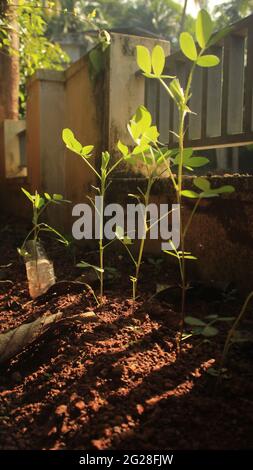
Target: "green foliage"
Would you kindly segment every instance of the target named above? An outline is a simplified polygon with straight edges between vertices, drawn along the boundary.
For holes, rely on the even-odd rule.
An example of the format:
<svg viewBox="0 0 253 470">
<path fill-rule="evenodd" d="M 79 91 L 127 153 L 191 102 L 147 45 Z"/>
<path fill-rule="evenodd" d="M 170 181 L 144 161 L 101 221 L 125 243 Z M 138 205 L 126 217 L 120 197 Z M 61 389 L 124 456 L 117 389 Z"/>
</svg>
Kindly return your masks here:
<svg viewBox="0 0 253 470">
<path fill-rule="evenodd" d="M 230 185 L 225 185 L 218 188 L 211 188 L 211 184 L 210 183 L 206 178 L 202 177 L 198 177 L 193 180 L 193 184 L 199 189 L 202 191 L 199 193 L 189 190 L 183 190 L 181 191 L 181 195 L 182 195 L 189 198 L 204 198 L 217 197 L 221 194 L 225 194 L 226 193 L 228 194 L 234 192 L 234 187 Z"/>
<path fill-rule="evenodd" d="M 32 221 L 33 228 L 28 234 L 23 243 L 21 248 L 18 248 L 18 251 L 21 256 L 26 256 L 25 245 L 26 241 L 32 236 L 35 243 L 39 238 L 40 232 L 48 232 L 56 236 L 58 241 L 62 243 L 66 246 L 69 246 L 69 241 L 54 228 L 43 222 L 40 222 L 40 219 L 45 210 L 52 204 L 57 205 L 61 203 L 66 203 L 71 202 L 64 199 L 61 194 L 55 194 L 51 195 L 47 193 L 40 195 L 36 190 L 35 194 L 31 194 L 29 191 L 24 188 L 21 188 L 22 191 L 31 203 L 33 212 Z"/>
<path fill-rule="evenodd" d="M 206 157 L 198 156 L 193 156 L 193 149 L 191 148 L 185 148 L 183 152 L 183 159 L 182 163 L 183 167 L 191 171 L 193 171 L 194 168 L 198 168 L 203 166 L 209 163 L 209 161 Z M 177 152 L 175 158 L 171 157 L 171 163 L 178 166 L 180 163 L 180 156 L 177 149 Z"/>
<path fill-rule="evenodd" d="M 194 40 L 191 34 L 190 34 L 186 32 L 182 32 L 180 36 L 180 47 L 184 55 L 192 61 L 196 61 L 198 56 L 197 51 Z"/>
<path fill-rule="evenodd" d="M 15 30 L 19 37 L 19 50 L 13 49 L 12 45 L 11 36 L 13 32 L 13 27 L 9 25 L 9 20 L 8 16 L 0 18 L 0 48 L 6 48 L 10 54 L 18 55 L 20 64 L 20 91 L 21 113 L 24 114 L 25 104 L 25 97 L 26 93 L 25 86 L 27 80 L 37 69 L 47 69 L 62 70 L 69 60 L 68 56 L 61 48 L 59 44 L 51 42 L 46 36 L 46 32 L 47 26 L 45 14 L 44 3 L 42 0 L 30 0 L 29 2 L 25 0 L 14 1 L 10 0 L 9 4 L 15 6 L 17 18 L 17 30 Z"/>
<path fill-rule="evenodd" d="M 213 188 L 208 180 L 202 177 L 194 178 L 193 183 L 198 191 L 183 189 L 183 167 L 191 171 L 208 163 L 208 158 L 193 156 L 193 149 L 184 148 L 185 126 L 185 120 L 187 113 L 191 113 L 189 102 L 191 95 L 191 87 L 196 66 L 207 67 L 213 67 L 219 64 L 219 59 L 216 55 L 205 54 L 206 49 L 217 39 L 217 35 L 213 35 L 213 23 L 207 11 L 201 10 L 198 15 L 195 26 L 196 45 L 192 35 L 187 32 L 182 32 L 179 39 L 181 52 L 193 63 L 184 89 L 178 78 L 172 78 L 169 84 L 164 81 L 163 71 L 164 67 L 161 51 L 151 53 L 142 46 L 137 46 L 137 62 L 144 76 L 157 79 L 164 88 L 169 96 L 174 102 L 178 110 L 178 134 L 171 130 L 178 139 L 178 149 L 166 150 L 159 149 L 158 136 L 146 143 L 149 147 L 149 154 L 155 155 L 158 150 L 158 160 L 164 164 L 172 181 L 180 211 L 180 231 L 181 245 L 179 250 L 170 242 L 173 249 L 164 251 L 171 256 L 177 258 L 180 270 L 182 291 L 181 312 L 181 330 L 178 344 L 180 348 L 183 331 L 184 321 L 193 321 L 191 317 L 185 317 L 186 271 L 185 265 L 187 260 L 197 260 L 185 247 L 185 238 L 192 221 L 200 200 L 204 198 L 217 197 L 222 194 L 228 194 L 234 191 L 233 187 L 229 185 Z M 141 142 L 143 154 L 148 150 L 145 146 L 145 141 L 142 140 L 142 126 L 150 126 L 151 118 L 143 115 L 136 124 L 129 126 L 130 133 L 135 143 L 141 135 L 139 146 Z M 182 197 L 197 199 L 188 220 L 184 223 L 182 216 Z M 217 333 L 216 328 L 209 324 L 195 326 L 201 328 L 201 335 L 211 336 Z M 171 168 L 174 164 L 177 168 L 177 175 L 173 174 Z M 157 56 L 158 66 L 153 64 L 153 57 Z M 126 158 L 132 159 L 128 154 Z"/>
<path fill-rule="evenodd" d="M 225 27 L 229 24 L 232 24 L 238 21 L 242 18 L 252 13 L 253 7 L 253 0 L 230 0 L 225 2 L 221 2 L 220 4 L 215 6 L 214 10 L 214 14 L 216 19 L 216 29 L 220 30 Z"/>
<path fill-rule="evenodd" d="M 219 329 L 218 328 L 213 326 L 215 324 L 219 322 L 232 322 L 234 319 L 234 317 L 220 317 L 217 315 L 209 315 L 205 317 L 206 321 L 204 321 L 196 317 L 192 316 L 186 316 L 184 320 L 185 320 L 185 324 L 190 327 L 191 333 L 194 335 L 200 335 L 205 337 L 206 338 L 210 338 L 215 336 L 219 333 Z"/>
<path fill-rule="evenodd" d="M 198 15 L 196 22 L 195 30 L 196 38 L 201 49 L 205 49 L 208 45 L 208 43 L 213 31 L 213 23 L 209 15 L 206 10 L 201 10 Z"/>
<path fill-rule="evenodd" d="M 148 214 L 146 210 L 150 200 L 150 194 L 155 181 L 164 171 L 161 166 L 172 152 L 167 149 L 160 149 L 158 140 L 159 134 L 156 126 L 152 124 L 152 117 L 149 111 L 145 107 L 141 105 L 137 109 L 127 126 L 130 135 L 134 143 L 134 147 L 130 150 L 126 145 L 119 141 L 117 145 L 118 149 L 122 155 L 122 158 L 129 164 L 134 165 L 140 161 L 146 170 L 147 175 L 147 183 L 145 191 L 138 188 L 139 194 L 129 194 L 129 196 L 134 198 L 144 206 L 143 215 L 143 236 L 140 242 L 136 258 L 129 248 L 132 243 L 131 239 L 125 235 L 121 227 L 117 227 L 115 233 L 116 238 L 123 244 L 128 253 L 135 268 L 135 274 L 130 277 L 133 288 L 133 300 L 136 299 L 137 288 L 139 276 L 147 234 L 152 226 L 148 220 L 147 216 Z M 152 78 L 162 72 L 164 65 L 161 52 L 156 48 L 155 53 L 150 54 L 147 49 L 137 45 L 137 55 L 140 64 L 142 64 L 144 76 L 147 74 L 145 70 L 149 70 L 147 62 L 147 57 L 150 61 L 150 69 L 154 71 Z"/>
<path fill-rule="evenodd" d="M 106 247 L 110 245 L 111 241 L 105 244 L 103 239 L 104 237 L 104 201 L 106 193 L 109 186 L 108 179 L 109 175 L 117 168 L 124 158 L 124 155 L 115 162 L 110 165 L 111 157 L 108 151 L 102 152 L 101 159 L 100 170 L 98 171 L 91 158 L 91 154 L 94 148 L 92 145 L 83 146 L 76 138 L 71 130 L 65 127 L 62 132 L 62 138 L 67 148 L 80 156 L 95 175 L 99 182 L 99 187 L 92 187 L 101 197 L 101 207 L 98 209 L 95 204 L 94 199 L 88 196 L 87 197 L 94 209 L 98 213 L 100 230 L 99 247 L 99 267 L 90 264 L 84 261 L 82 261 L 76 266 L 84 268 L 93 268 L 98 276 L 100 283 L 100 301 L 102 302 L 104 290 L 104 251 Z M 119 145 L 122 149 L 126 146 Z"/>
<path fill-rule="evenodd" d="M 208 54 L 209 55 L 205 55 L 198 58 L 196 63 L 197 63 L 198 66 L 205 67 L 213 67 L 219 64 L 220 60 L 217 56 Z"/>
<path fill-rule="evenodd" d="M 253 341 L 252 334 L 248 334 L 252 332 L 246 332 L 246 335 L 241 332 L 238 328 L 247 311 L 248 306 L 251 302 L 253 298 L 253 292 L 250 292 L 245 301 L 240 311 L 231 328 L 228 333 L 225 343 L 222 355 L 218 376 L 220 378 L 224 364 L 227 358 L 228 353 L 230 348 L 233 343 L 239 343 L 244 342 Z"/>
</svg>

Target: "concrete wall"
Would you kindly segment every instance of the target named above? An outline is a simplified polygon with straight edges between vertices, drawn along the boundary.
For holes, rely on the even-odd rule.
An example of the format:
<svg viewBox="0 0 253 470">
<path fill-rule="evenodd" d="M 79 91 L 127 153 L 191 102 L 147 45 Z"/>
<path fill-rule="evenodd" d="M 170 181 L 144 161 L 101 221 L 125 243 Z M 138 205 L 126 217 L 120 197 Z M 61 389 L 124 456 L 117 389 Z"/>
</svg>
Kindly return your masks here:
<svg viewBox="0 0 253 470">
<path fill-rule="evenodd" d="M 225 282 L 233 282 L 242 293 L 253 289 L 253 176 L 227 176 L 221 177 L 211 177 L 211 183 L 213 187 L 231 183 L 235 188 L 235 192 L 229 195 L 202 201 L 195 216 L 187 237 L 186 244 L 187 249 L 197 256 L 198 261 L 188 261 L 188 274 L 190 279 L 200 279 L 210 282 L 211 280 Z M 130 179 L 117 179 L 112 182 L 110 194 L 108 196 L 108 202 L 118 202 L 124 205 L 128 202 L 134 203 L 127 198 L 127 193 L 136 193 L 136 185 L 145 188 L 146 180 Z M 171 204 L 174 200 L 173 188 L 170 182 L 166 177 L 156 182 L 153 188 L 151 202 Z M 160 241 L 147 241 L 146 251 L 161 254 L 161 248 Z M 188 219 L 194 200 L 184 199 L 184 220 Z M 167 256 L 169 265 L 175 266 L 175 278 L 178 274 L 178 266 L 172 257 Z M 184 186 L 192 190 L 192 179 L 188 177 Z"/>
<path fill-rule="evenodd" d="M 64 192 L 64 167 L 62 155 L 64 150 L 64 146 L 61 139 L 61 133 L 64 125 L 65 107 L 65 96 L 64 92 L 65 84 L 65 77 L 63 72 L 47 71 L 38 71 L 31 80 L 28 86 L 27 117 L 27 152 L 28 178 L 32 191 L 44 191 L 58 193 Z"/>
</svg>

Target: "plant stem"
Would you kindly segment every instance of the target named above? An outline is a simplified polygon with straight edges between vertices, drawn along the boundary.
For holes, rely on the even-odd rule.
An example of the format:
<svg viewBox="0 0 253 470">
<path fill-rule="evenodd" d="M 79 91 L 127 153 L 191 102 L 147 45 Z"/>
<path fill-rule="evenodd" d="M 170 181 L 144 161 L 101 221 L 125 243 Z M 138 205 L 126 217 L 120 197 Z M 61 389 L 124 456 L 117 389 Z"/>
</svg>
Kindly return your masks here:
<svg viewBox="0 0 253 470">
<path fill-rule="evenodd" d="M 227 338 L 224 347 L 221 361 L 220 370 L 220 372 L 224 364 L 229 348 L 232 336 L 233 336 L 235 331 L 245 312 L 249 303 L 253 297 L 253 292 L 251 292 L 247 297 L 243 305 L 239 314 L 231 328 L 227 336 Z"/>
<path fill-rule="evenodd" d="M 136 264 L 135 278 L 135 282 L 133 284 L 133 299 L 135 302 L 137 288 L 138 284 L 140 267 L 142 262 L 144 248 L 145 246 L 146 236 L 148 231 L 147 220 L 147 211 L 146 209 L 149 203 L 151 189 L 154 182 L 154 178 L 152 174 L 148 179 L 148 183 L 145 195 L 144 196 L 145 211 L 144 216 L 144 233 L 141 240 L 139 250 L 138 256 Z"/>
<path fill-rule="evenodd" d="M 104 201 L 105 191 L 106 177 L 102 177 L 101 180 L 101 202 L 100 211 L 99 218 L 100 216 L 99 223 L 99 230 L 100 234 L 99 243 L 99 247 L 100 269 L 100 292 L 100 300 L 102 303 L 102 300 L 104 292 L 104 254 L 103 237 L 103 233 L 104 227 L 103 223 L 104 219 L 103 215 L 104 213 Z"/>
</svg>

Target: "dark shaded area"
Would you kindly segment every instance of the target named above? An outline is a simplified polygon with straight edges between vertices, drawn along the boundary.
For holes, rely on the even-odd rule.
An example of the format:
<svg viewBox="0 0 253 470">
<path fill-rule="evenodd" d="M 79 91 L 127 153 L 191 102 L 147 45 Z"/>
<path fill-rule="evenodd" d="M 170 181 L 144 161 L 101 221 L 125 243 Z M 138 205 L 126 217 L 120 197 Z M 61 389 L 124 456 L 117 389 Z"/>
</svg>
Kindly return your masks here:
<svg viewBox="0 0 253 470">
<path fill-rule="evenodd" d="M 185 340 L 181 357 L 176 356 L 175 337 L 178 330 L 179 314 L 176 307 L 177 298 L 167 292 L 167 296 L 150 299 L 150 295 L 155 292 L 156 283 L 163 280 L 174 282 L 168 263 L 163 261 L 156 270 L 150 262 L 145 261 L 143 268 L 145 275 L 141 283 L 141 296 L 134 311 L 130 297 L 130 287 L 126 273 L 130 268 L 121 255 L 114 254 L 113 265 L 116 261 L 121 276 L 107 294 L 103 307 L 97 307 L 91 295 L 68 282 L 60 284 L 50 292 L 34 302 L 29 299 L 23 265 L 18 262 L 15 250 L 16 236 L 9 231 L 8 239 L 0 247 L 1 263 L 13 262 L 8 274 L 14 285 L 2 285 L 0 293 L 0 331 L 5 330 L 41 313 L 66 312 L 70 317 L 69 323 L 55 327 L 0 370 L 0 449 L 220 449 L 251 448 L 253 419 L 252 396 L 253 389 L 252 348 L 249 344 L 232 349 L 229 359 L 228 368 L 217 394 L 213 394 L 216 380 L 206 372 L 219 361 L 228 327 L 224 322 L 219 324 L 219 335 L 206 341 L 201 336 L 193 336 Z M 238 313 L 242 301 L 224 296 L 225 287 L 209 286 L 195 283 L 187 304 L 187 314 L 203 318 L 209 314 L 234 315 Z M 64 252 L 52 244 L 47 247 L 54 260 L 59 279 L 74 278 L 79 272 Z M 71 321 L 71 314 L 93 310 L 99 321 L 84 324 L 80 321 Z M 252 318 L 247 319 L 247 329 L 252 329 Z"/>
</svg>

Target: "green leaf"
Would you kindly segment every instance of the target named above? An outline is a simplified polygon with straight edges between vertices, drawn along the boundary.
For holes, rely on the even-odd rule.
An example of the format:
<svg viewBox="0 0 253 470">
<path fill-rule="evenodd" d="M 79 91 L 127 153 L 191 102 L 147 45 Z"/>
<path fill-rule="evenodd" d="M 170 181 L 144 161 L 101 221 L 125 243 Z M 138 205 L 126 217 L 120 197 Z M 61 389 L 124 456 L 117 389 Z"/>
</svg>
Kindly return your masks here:
<svg viewBox="0 0 253 470">
<path fill-rule="evenodd" d="M 139 133 L 139 135 L 146 131 L 148 129 L 149 129 L 152 123 L 152 118 L 151 114 L 144 105 L 140 105 L 137 109 L 135 114 L 132 119 L 135 123 L 138 129 Z"/>
<path fill-rule="evenodd" d="M 181 195 L 188 198 L 199 198 L 199 194 L 193 191 L 189 190 L 183 190 L 182 192 L 181 190 Z"/>
<path fill-rule="evenodd" d="M 147 143 L 151 142 L 156 143 L 159 136 L 159 133 L 157 129 L 157 126 L 151 126 L 150 128 L 145 131 L 143 135 L 143 139 L 141 139 L 147 142 Z"/>
<path fill-rule="evenodd" d="M 34 204 L 37 209 L 39 208 L 40 199 L 40 195 L 36 192 L 35 198 L 34 200 Z"/>
<path fill-rule="evenodd" d="M 185 323 L 191 326 L 202 326 L 206 327 L 206 323 L 201 320 L 198 318 L 191 316 L 186 316 L 185 319 Z"/>
<path fill-rule="evenodd" d="M 46 199 L 49 201 L 51 200 L 51 196 L 47 193 L 44 193 Z"/>
<path fill-rule="evenodd" d="M 192 255 L 186 255 L 185 254 L 184 259 L 193 260 L 197 260 L 197 257 L 196 257 Z"/>
<path fill-rule="evenodd" d="M 37 208 L 40 209 L 45 205 L 45 199 L 43 197 L 39 197 L 38 205 Z"/>
<path fill-rule="evenodd" d="M 27 190 L 22 187 L 21 188 L 22 192 L 24 193 L 29 200 L 33 203 L 34 201 L 34 196 L 27 191 Z"/>
<path fill-rule="evenodd" d="M 198 66 L 205 67 L 211 67 L 215 66 L 219 64 L 220 60 L 217 56 L 213 55 L 209 54 L 211 55 L 204 55 L 198 58 L 197 63 Z"/>
<path fill-rule="evenodd" d="M 102 152 L 102 163 L 101 167 L 102 169 L 106 169 L 110 160 L 110 156 L 109 152 L 105 151 L 106 152 Z"/>
<path fill-rule="evenodd" d="M 215 190 L 210 189 L 210 191 L 205 191 L 201 192 L 199 196 L 201 197 L 199 198 L 209 198 L 218 197 L 218 194 L 213 191 Z"/>
<path fill-rule="evenodd" d="M 188 165 L 193 168 L 198 168 L 203 166 L 209 163 L 209 159 L 205 157 L 197 156 L 193 156 L 195 157 L 190 158 L 188 162 Z"/>
<path fill-rule="evenodd" d="M 202 9 L 199 13 L 197 17 L 195 29 L 196 34 L 196 38 L 200 47 L 203 49 L 205 48 L 211 36 L 213 29 L 213 23 L 210 16 L 206 10 Z"/>
<path fill-rule="evenodd" d="M 219 332 L 220 331 L 216 328 L 210 325 L 207 325 L 202 331 L 202 335 L 206 337 L 211 337 L 216 336 Z"/>
<path fill-rule="evenodd" d="M 62 201 L 63 200 L 63 196 L 60 194 L 56 194 L 58 193 L 54 194 L 53 195 L 53 199 L 56 201 Z"/>
<path fill-rule="evenodd" d="M 195 186 L 203 191 L 209 191 L 210 189 L 210 182 L 206 179 L 202 177 L 196 177 L 193 182 Z"/>
<path fill-rule="evenodd" d="M 104 272 L 104 269 L 101 268 L 94 265 L 88 263 L 84 261 L 82 261 L 78 263 L 77 262 L 76 267 L 83 268 L 92 268 L 96 271 L 100 272 Z"/>
<path fill-rule="evenodd" d="M 162 47 L 158 45 L 156 45 L 153 49 L 151 58 L 153 71 L 156 77 L 160 77 L 161 73 L 162 74 L 165 64 L 165 56 L 164 51 Z"/>
<path fill-rule="evenodd" d="M 170 84 L 169 87 L 170 93 L 171 91 L 172 96 L 175 100 L 181 104 L 184 103 L 185 99 L 184 92 L 183 88 L 182 88 L 178 79 L 173 79 Z"/>
<path fill-rule="evenodd" d="M 82 146 L 75 137 L 73 133 L 70 129 L 66 128 L 65 128 L 62 133 L 62 137 L 65 144 L 66 144 L 67 148 L 80 155 L 81 155 L 82 149 L 83 148 Z"/>
<path fill-rule="evenodd" d="M 179 258 L 179 256 L 175 253 L 169 250 L 163 250 L 164 252 L 165 253 L 169 255 L 177 258 L 178 260 Z"/>
<path fill-rule="evenodd" d="M 151 72 L 151 58 L 149 50 L 144 46 L 138 45 L 137 47 L 136 45 L 137 55 L 137 63 L 140 69 L 144 72 L 150 74 Z"/>
<path fill-rule="evenodd" d="M 81 151 L 81 155 L 85 157 L 86 158 L 88 158 L 93 150 L 94 148 L 94 146 L 93 145 L 90 145 L 82 147 Z"/>
<path fill-rule="evenodd" d="M 119 140 L 117 144 L 117 147 L 122 154 L 122 155 L 126 157 L 128 155 L 129 151 L 127 146 L 125 145 Z"/>
<path fill-rule="evenodd" d="M 146 143 L 140 143 L 142 144 L 138 145 L 133 149 L 132 154 L 132 155 L 137 156 L 135 155 L 139 155 L 147 151 L 148 149 L 149 151 L 149 145 Z"/>
<path fill-rule="evenodd" d="M 196 46 L 193 38 L 190 33 L 184 32 L 180 34 L 180 38 L 179 43 L 180 41 L 180 47 L 184 55 L 189 59 L 193 61 L 196 61 L 198 56 Z"/>
<path fill-rule="evenodd" d="M 229 185 L 224 185 L 219 188 L 215 189 L 215 193 L 216 192 L 219 194 L 227 193 L 231 193 L 235 191 L 235 188 L 233 186 Z"/>
<path fill-rule="evenodd" d="M 183 152 L 183 166 L 191 170 L 193 168 L 197 168 L 206 165 L 209 161 L 206 157 L 196 156 L 192 156 L 193 150 L 192 148 L 185 148 Z M 174 165 L 179 165 L 180 161 L 179 154 L 179 152 L 174 159 L 172 161 Z"/>
</svg>

